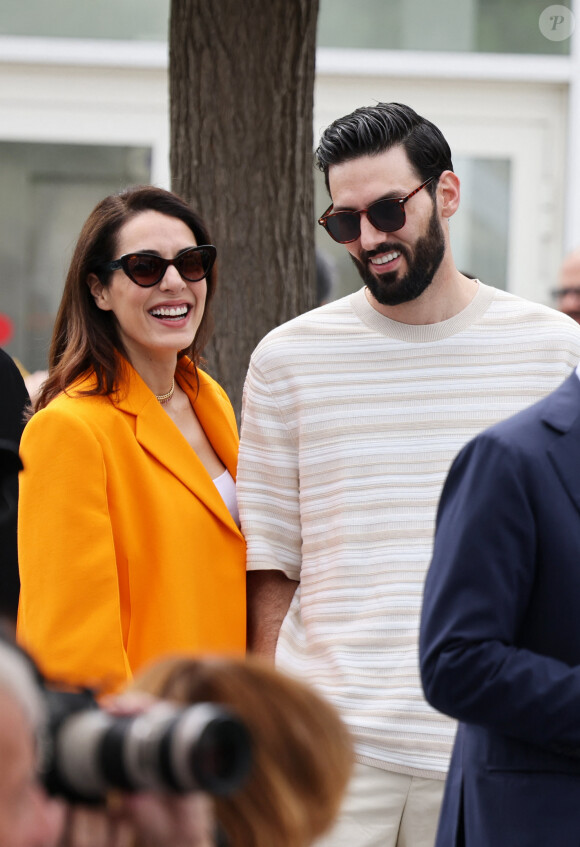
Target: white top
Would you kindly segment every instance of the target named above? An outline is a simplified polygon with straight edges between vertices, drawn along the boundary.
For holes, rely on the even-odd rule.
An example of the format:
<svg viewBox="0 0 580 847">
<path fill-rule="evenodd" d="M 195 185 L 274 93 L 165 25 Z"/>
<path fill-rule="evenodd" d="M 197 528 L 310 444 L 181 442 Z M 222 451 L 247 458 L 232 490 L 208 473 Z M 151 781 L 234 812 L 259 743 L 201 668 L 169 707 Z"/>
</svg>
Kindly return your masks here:
<svg viewBox="0 0 580 847">
<path fill-rule="evenodd" d="M 277 651 L 277 665 L 314 685 L 336 705 L 355 735 L 358 761 L 398 772 L 444 778 L 455 730 L 455 722 L 431 709 L 423 698 L 418 669 L 418 632 L 424 577 L 430 561 L 437 503 L 449 465 L 461 447 L 484 428 L 521 410 L 557 387 L 580 361 L 580 326 L 563 314 L 480 283 L 476 296 L 462 312 L 443 322 L 421 326 L 402 324 L 383 316 L 368 303 L 363 290 L 310 312 L 272 331 L 254 351 L 245 386 L 238 483 L 238 495 L 243 532 L 248 544 L 248 569 L 279 569 L 301 583 L 282 626 Z"/>
<path fill-rule="evenodd" d="M 239 515 L 235 481 L 228 470 L 226 469 L 221 475 L 213 480 L 213 482 L 225 503 L 237 526 L 240 527 L 240 519 Z"/>
</svg>

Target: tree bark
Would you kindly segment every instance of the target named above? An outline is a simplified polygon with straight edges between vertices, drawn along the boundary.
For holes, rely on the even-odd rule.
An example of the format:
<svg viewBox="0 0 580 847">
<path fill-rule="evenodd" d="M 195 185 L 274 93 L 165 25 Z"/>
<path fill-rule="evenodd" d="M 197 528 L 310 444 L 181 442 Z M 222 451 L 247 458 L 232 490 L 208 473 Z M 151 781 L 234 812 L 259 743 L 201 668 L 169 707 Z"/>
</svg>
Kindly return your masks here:
<svg viewBox="0 0 580 847">
<path fill-rule="evenodd" d="M 205 353 L 208 371 L 225 387 L 239 416 L 243 383 L 252 349 L 270 329 L 315 305 L 312 121 L 318 0 L 171 0 L 169 77 L 170 83 L 171 166 L 173 190 L 185 197 L 205 220 L 218 251 L 219 281 L 213 308 L 216 331 Z"/>
</svg>

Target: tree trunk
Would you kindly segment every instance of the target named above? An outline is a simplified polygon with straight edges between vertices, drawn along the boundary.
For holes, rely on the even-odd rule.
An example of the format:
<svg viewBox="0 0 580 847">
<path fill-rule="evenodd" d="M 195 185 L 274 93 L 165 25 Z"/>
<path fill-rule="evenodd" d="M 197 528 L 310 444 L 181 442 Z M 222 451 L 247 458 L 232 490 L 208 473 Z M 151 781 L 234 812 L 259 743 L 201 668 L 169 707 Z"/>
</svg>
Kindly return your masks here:
<svg viewBox="0 0 580 847">
<path fill-rule="evenodd" d="M 212 341 L 205 351 L 208 371 L 225 387 L 239 416 L 243 384 L 251 352 L 268 330 L 315 305 L 312 121 L 318 0 L 172 0 L 170 27 L 170 63 L 171 166 L 173 190 L 185 197 L 205 220 L 218 251 L 219 283 L 213 306 L 215 329 Z"/>
</svg>

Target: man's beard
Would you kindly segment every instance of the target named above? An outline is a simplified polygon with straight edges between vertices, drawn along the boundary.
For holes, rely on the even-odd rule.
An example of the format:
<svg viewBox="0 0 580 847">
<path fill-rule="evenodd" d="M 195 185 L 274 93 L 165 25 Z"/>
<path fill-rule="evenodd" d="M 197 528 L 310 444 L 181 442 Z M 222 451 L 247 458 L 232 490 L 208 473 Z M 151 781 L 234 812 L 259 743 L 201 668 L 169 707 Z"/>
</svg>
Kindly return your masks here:
<svg viewBox="0 0 580 847">
<path fill-rule="evenodd" d="M 412 301 L 420 296 L 432 282 L 433 278 L 441 263 L 445 250 L 445 244 L 443 232 L 434 203 L 427 233 L 418 239 L 412 252 L 404 245 L 385 242 L 371 252 L 363 251 L 361 255 L 362 261 L 352 256 L 351 257 L 365 284 L 376 301 L 382 305 L 393 306 Z M 408 270 L 405 276 L 397 280 L 398 271 L 386 272 L 377 276 L 373 271 L 369 260 L 372 256 L 395 251 L 402 254 L 406 261 Z"/>
</svg>

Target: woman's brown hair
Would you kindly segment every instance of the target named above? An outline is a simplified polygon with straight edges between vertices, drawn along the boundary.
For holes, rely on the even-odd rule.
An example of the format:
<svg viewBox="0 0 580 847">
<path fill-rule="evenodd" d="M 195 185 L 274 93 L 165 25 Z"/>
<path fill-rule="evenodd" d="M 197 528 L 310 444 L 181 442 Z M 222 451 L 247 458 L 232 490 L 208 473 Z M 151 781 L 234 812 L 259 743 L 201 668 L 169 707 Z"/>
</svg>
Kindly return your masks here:
<svg viewBox="0 0 580 847">
<path fill-rule="evenodd" d="M 65 390 L 88 370 L 95 369 L 96 385 L 88 394 L 111 394 L 119 388 L 121 363 L 119 355 L 127 357 L 118 333 L 113 313 L 98 308 L 89 290 L 88 279 L 90 274 L 96 274 L 105 286 L 109 283 L 111 274 L 102 270 L 103 265 L 118 258 L 116 254 L 119 231 L 130 219 L 146 211 L 154 211 L 183 221 L 193 233 L 198 245 L 211 243 L 208 231 L 199 217 L 182 198 L 168 191 L 152 186 L 137 186 L 107 197 L 97 204 L 85 223 L 79 236 L 66 279 L 62 298 L 55 322 L 49 356 L 49 375 L 40 392 L 35 408 L 42 409 L 58 394 Z M 179 354 L 189 356 L 195 365 L 199 364 L 202 351 L 211 334 L 212 322 L 209 306 L 215 292 L 217 274 L 215 264 L 207 278 L 206 306 L 201 323 L 191 346 Z"/>
<path fill-rule="evenodd" d="M 252 738 L 252 769 L 246 783 L 231 796 L 215 798 L 216 815 L 231 847 L 305 847 L 326 830 L 335 818 L 351 771 L 353 756 L 350 735 L 332 706 L 323 700 L 309 687 L 275 670 L 272 665 L 250 656 L 245 659 L 197 659 L 174 657 L 156 663 L 141 673 L 133 683 L 132 688 L 182 703 L 210 702 L 229 706 L 244 722 Z"/>
</svg>

